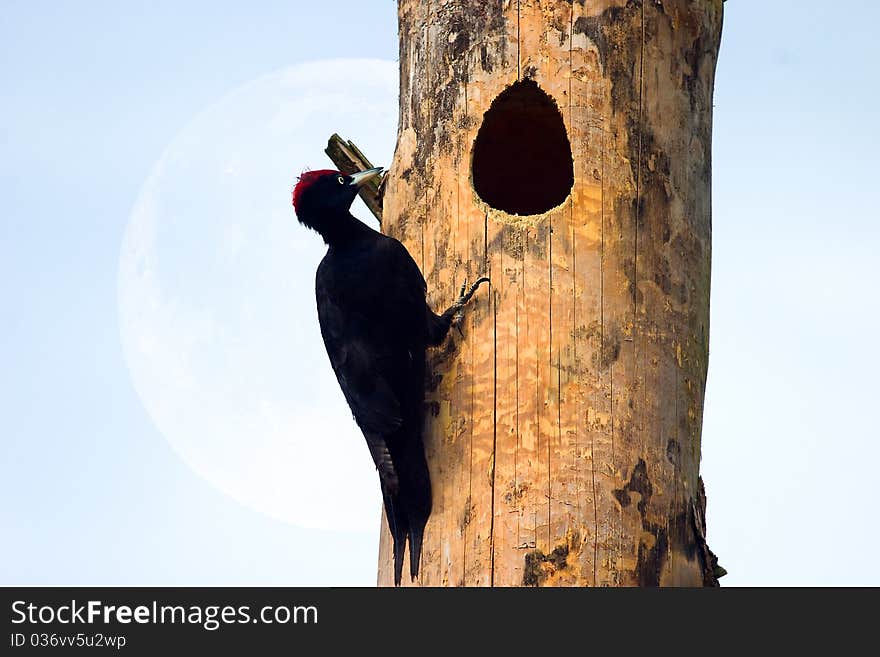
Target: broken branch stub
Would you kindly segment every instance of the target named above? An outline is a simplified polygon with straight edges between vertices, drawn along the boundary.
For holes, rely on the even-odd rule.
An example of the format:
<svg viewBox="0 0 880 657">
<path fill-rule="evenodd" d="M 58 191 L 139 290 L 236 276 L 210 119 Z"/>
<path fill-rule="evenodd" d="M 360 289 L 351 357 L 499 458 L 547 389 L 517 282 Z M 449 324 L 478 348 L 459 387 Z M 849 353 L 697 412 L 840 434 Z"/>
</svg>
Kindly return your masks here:
<svg viewBox="0 0 880 657">
<path fill-rule="evenodd" d="M 343 174 L 348 175 L 374 167 L 373 165 L 363 154 L 352 141 L 343 139 L 335 132 L 329 139 L 325 153 Z M 384 176 L 370 180 L 364 184 L 359 191 L 359 195 L 368 208 L 381 224 L 382 216 L 382 207 L 380 191 L 380 186 Z"/>
</svg>

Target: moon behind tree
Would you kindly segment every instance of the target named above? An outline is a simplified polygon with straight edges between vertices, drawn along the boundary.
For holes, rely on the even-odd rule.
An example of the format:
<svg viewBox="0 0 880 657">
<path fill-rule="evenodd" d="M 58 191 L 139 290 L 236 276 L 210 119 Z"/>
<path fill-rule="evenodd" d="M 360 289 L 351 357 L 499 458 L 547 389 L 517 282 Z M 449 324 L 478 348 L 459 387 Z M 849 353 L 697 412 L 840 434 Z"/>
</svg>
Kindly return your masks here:
<svg viewBox="0 0 880 657">
<path fill-rule="evenodd" d="M 148 176 L 131 213 L 121 247 L 118 281 L 119 325 L 125 356 L 133 384 L 152 420 L 177 453 L 197 474 L 241 503 L 273 517 L 304 527 L 347 530 L 375 530 L 378 526 L 381 503 L 377 476 L 366 446 L 337 385 L 321 341 L 314 298 L 314 274 L 325 249 L 320 237 L 297 224 L 289 196 L 298 174 L 306 168 L 333 168 L 323 151 L 328 137 L 335 132 L 352 139 L 376 165 L 390 166 L 397 126 L 397 66 L 393 61 L 350 59 L 318 61 L 278 71 L 243 85 L 200 113 L 174 138 Z M 375 227 L 373 218 L 358 199 L 352 211 Z"/>
</svg>

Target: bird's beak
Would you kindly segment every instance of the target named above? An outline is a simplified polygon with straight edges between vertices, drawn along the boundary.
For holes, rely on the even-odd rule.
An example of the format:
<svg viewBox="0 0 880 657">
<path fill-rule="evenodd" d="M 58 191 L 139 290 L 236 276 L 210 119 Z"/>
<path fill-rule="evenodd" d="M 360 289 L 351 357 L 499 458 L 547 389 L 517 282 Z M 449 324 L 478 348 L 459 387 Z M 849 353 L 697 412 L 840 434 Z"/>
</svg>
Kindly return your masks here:
<svg viewBox="0 0 880 657">
<path fill-rule="evenodd" d="M 350 176 L 351 180 L 350 185 L 360 187 L 368 181 L 381 174 L 383 167 L 376 167 L 355 173 Z"/>
</svg>

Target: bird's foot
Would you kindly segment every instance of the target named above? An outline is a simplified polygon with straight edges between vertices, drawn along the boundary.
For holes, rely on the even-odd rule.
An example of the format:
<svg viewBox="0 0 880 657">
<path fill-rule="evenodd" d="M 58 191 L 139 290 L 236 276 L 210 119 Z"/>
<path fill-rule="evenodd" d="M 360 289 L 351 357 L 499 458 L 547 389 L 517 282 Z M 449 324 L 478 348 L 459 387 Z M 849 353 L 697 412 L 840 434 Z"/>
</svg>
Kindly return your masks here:
<svg viewBox="0 0 880 657">
<path fill-rule="evenodd" d="M 453 313 L 451 321 L 451 325 L 455 327 L 463 338 L 463 333 L 461 327 L 464 315 L 463 309 L 475 293 L 481 284 L 490 282 L 489 278 L 484 276 L 479 278 L 469 289 L 466 278 L 461 287 L 459 298 L 453 304 L 451 309 Z"/>
<path fill-rule="evenodd" d="M 463 332 L 461 326 L 464 316 L 463 312 L 459 311 L 452 316 L 451 322 L 451 326 L 454 327 L 462 338 L 464 337 Z"/>
<path fill-rule="evenodd" d="M 474 294 L 482 283 L 486 283 L 491 282 L 489 278 L 484 276 L 479 278 L 468 290 L 467 280 L 465 279 L 460 290 L 460 296 L 453 305 L 459 309 L 464 307 Z"/>
</svg>

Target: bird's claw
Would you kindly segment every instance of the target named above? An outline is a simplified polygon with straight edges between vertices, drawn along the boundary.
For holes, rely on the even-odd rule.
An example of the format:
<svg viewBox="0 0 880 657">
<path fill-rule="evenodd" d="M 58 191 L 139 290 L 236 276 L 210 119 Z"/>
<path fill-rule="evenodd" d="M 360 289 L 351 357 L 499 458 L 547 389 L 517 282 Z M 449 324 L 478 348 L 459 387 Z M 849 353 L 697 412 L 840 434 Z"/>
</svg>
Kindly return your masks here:
<svg viewBox="0 0 880 657">
<path fill-rule="evenodd" d="M 453 315 L 452 320 L 452 324 L 456 329 L 459 333 L 460 337 L 464 337 L 461 325 L 463 320 L 463 312 L 459 311 Z"/>
<path fill-rule="evenodd" d="M 487 283 L 491 281 L 487 276 L 480 277 L 468 290 L 467 279 L 462 284 L 459 297 L 454 305 L 460 308 L 467 304 L 482 283 Z"/>
<path fill-rule="evenodd" d="M 463 310 L 465 306 L 472 297 L 482 283 L 490 282 L 489 277 L 480 277 L 469 289 L 467 279 L 463 282 L 458 299 L 452 305 L 451 309 L 453 312 L 451 323 L 458 331 L 461 337 L 464 337 L 461 325 L 464 315 Z"/>
</svg>

